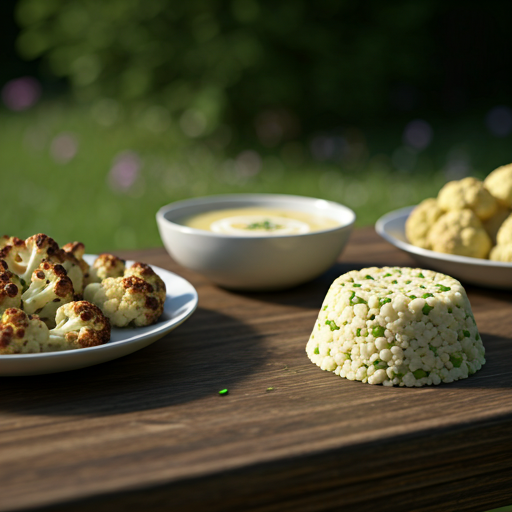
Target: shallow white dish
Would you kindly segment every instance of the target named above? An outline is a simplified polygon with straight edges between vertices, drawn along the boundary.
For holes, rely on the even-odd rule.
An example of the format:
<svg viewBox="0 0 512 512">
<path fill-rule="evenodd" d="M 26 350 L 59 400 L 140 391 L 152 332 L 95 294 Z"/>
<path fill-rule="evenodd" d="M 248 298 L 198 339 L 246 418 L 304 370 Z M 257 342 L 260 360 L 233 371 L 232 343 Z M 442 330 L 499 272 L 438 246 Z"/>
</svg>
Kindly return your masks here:
<svg viewBox="0 0 512 512">
<path fill-rule="evenodd" d="M 410 213 L 416 207 L 412 206 L 390 212 L 379 219 L 376 224 L 375 229 L 380 236 L 398 248 L 408 253 L 418 262 L 421 267 L 430 268 L 452 276 L 464 282 L 480 286 L 503 289 L 512 289 L 512 263 L 499 262 L 483 259 L 439 253 L 412 245 L 407 242 L 405 231 L 405 223 Z"/>
<path fill-rule="evenodd" d="M 180 264 L 207 277 L 212 281 L 227 288 L 239 290 L 262 291 L 285 289 L 308 281 L 322 274 L 334 264 L 348 240 L 355 218 L 355 213 L 343 205 L 330 201 L 308 197 L 272 194 L 233 194 L 197 198 L 176 202 L 163 207 L 157 212 L 157 222 L 161 238 L 169 254 Z M 238 236 L 191 228 L 179 222 L 184 218 L 204 212 L 242 207 L 258 207 L 296 211 L 323 216 L 338 221 L 338 225 L 328 229 L 298 234 L 278 235 Z"/>
<path fill-rule="evenodd" d="M 195 311 L 198 301 L 198 296 L 194 287 L 187 281 L 174 273 L 158 267 L 151 266 L 162 279 L 166 285 L 167 295 L 162 316 L 156 324 L 145 327 L 121 329 L 112 327 L 111 339 L 108 343 L 99 346 L 60 352 L 14 355 L 0 355 L 0 376 L 19 376 L 36 375 L 60 372 L 78 369 L 109 361 L 129 354 L 148 346 L 180 325 Z M 84 259 L 91 265 L 96 255 L 85 255 Z M 134 262 L 127 260 L 127 267 Z"/>
</svg>

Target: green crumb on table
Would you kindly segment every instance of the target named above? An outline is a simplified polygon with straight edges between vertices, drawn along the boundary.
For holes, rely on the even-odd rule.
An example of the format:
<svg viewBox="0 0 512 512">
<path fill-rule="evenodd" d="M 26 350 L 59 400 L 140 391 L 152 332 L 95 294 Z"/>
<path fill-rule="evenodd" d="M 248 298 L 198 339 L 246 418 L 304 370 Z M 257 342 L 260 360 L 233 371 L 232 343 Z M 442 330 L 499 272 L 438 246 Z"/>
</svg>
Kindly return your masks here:
<svg viewBox="0 0 512 512">
<path fill-rule="evenodd" d="M 373 327 L 372 332 L 373 336 L 376 338 L 384 336 L 385 331 L 385 327 L 378 325 L 380 326 L 377 326 Z"/>
<path fill-rule="evenodd" d="M 268 387 L 266 390 L 266 392 L 272 392 L 274 389 L 274 387 Z"/>
<path fill-rule="evenodd" d="M 387 303 L 389 303 L 391 302 L 391 298 L 387 297 L 388 298 L 379 298 L 379 302 L 380 306 L 382 306 Z"/>
<path fill-rule="evenodd" d="M 422 298 L 425 299 L 431 297 L 433 297 L 433 294 L 431 293 L 426 293 L 422 295 Z"/>
<path fill-rule="evenodd" d="M 227 388 L 226 388 L 224 389 L 223 389 L 218 392 L 220 396 L 227 395 L 229 392 Z"/>
<path fill-rule="evenodd" d="M 339 330 L 340 328 L 334 321 L 330 320 L 326 320 L 325 323 L 325 325 L 329 325 L 331 330 L 332 331 Z"/>
<path fill-rule="evenodd" d="M 439 291 L 443 291 L 444 292 L 449 291 L 452 289 L 449 287 L 445 286 L 441 284 L 438 284 L 435 286 L 439 287 Z"/>
<path fill-rule="evenodd" d="M 427 372 L 421 369 L 415 370 L 417 371 L 412 372 L 414 376 L 416 379 L 420 379 L 428 376 Z"/>
<path fill-rule="evenodd" d="M 422 309 L 422 312 L 423 314 L 428 316 L 428 315 L 433 308 L 434 310 L 434 307 L 430 306 L 427 304 L 425 304 Z"/>
</svg>

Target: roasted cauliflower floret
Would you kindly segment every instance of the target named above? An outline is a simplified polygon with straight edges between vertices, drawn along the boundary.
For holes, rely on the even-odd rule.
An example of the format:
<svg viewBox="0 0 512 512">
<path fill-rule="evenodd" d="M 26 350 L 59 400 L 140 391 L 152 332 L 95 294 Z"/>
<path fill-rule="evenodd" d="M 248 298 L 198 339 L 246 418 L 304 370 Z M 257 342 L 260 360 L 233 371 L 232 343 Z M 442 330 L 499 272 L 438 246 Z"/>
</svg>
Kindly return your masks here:
<svg viewBox="0 0 512 512">
<path fill-rule="evenodd" d="M 30 316 L 20 309 L 16 308 L 9 308 L 3 314 L 0 320 L 0 355 L 30 353 L 37 353 L 44 350 L 49 339 L 49 334 L 47 326 L 36 316 Z"/>
<path fill-rule="evenodd" d="M 13 308 L 21 308 L 21 298 L 22 288 L 18 277 L 8 270 L 7 264 L 2 260 L 0 260 L 0 313 L 3 313 L 6 309 Z"/>
<path fill-rule="evenodd" d="M 449 182 L 440 190 L 438 197 L 438 204 L 441 209 L 447 211 L 459 211 L 465 209 L 469 209 L 473 211 L 480 220 L 487 220 L 495 214 L 497 209 L 497 201 L 484 186 L 483 182 L 473 177 L 468 177 L 461 180 Z"/>
<path fill-rule="evenodd" d="M 497 168 L 488 175 L 484 181 L 484 185 L 497 200 L 500 203 L 504 206 L 512 209 L 512 164 L 508 164 Z"/>
<path fill-rule="evenodd" d="M 124 277 L 136 276 L 142 278 L 152 286 L 154 291 L 159 297 L 162 302 L 165 302 L 166 294 L 166 288 L 165 284 L 162 279 L 158 276 L 150 266 L 144 263 L 136 262 L 124 272 Z"/>
<path fill-rule="evenodd" d="M 493 245 L 496 244 L 497 234 L 500 228 L 503 223 L 511 213 L 511 210 L 501 205 L 499 205 L 496 213 L 489 219 L 482 223 L 490 238 Z"/>
<path fill-rule="evenodd" d="M 59 264 L 54 264 L 48 261 L 43 261 L 37 269 L 33 272 L 31 282 L 27 290 L 22 294 L 22 298 L 24 311 L 30 314 L 36 314 L 50 327 L 55 326 L 55 315 L 58 308 L 64 304 L 73 301 L 74 295 L 73 285 L 63 266 Z"/>
<path fill-rule="evenodd" d="M 491 247 L 491 241 L 481 222 L 475 214 L 468 209 L 457 211 L 451 211 L 441 216 L 432 227 L 429 233 L 429 240 L 433 250 L 438 252 L 480 258 L 486 258 Z"/>
<path fill-rule="evenodd" d="M 24 241 L 16 237 L 8 236 L 9 235 L 4 235 L 0 237 L 0 249 L 8 245 L 15 246 L 24 246 Z"/>
<path fill-rule="evenodd" d="M 85 287 L 90 281 L 90 277 L 89 272 L 90 266 L 83 258 L 85 251 L 85 247 L 83 243 L 79 242 L 72 242 L 65 244 L 62 248 L 62 250 L 74 256 L 78 262 L 83 274 L 83 286 Z M 75 294 L 77 291 L 75 288 Z"/>
<path fill-rule="evenodd" d="M 90 282 L 94 282 L 98 283 L 107 278 L 115 278 L 123 276 L 125 269 L 125 261 L 111 254 L 103 253 L 98 256 L 90 270 Z"/>
<path fill-rule="evenodd" d="M 19 276 L 23 285 L 29 282 L 32 274 L 36 268 L 40 265 L 43 260 L 51 260 L 57 257 L 60 250 L 58 244 L 51 238 L 43 234 L 38 234 L 30 237 L 24 242 L 18 243 L 14 245 L 7 245 L 0 250 L 0 259 L 4 259 L 7 263 L 10 270 Z"/>
<path fill-rule="evenodd" d="M 164 303 L 160 294 L 156 292 L 152 285 L 143 279 L 134 275 L 126 277 L 106 278 L 100 283 L 89 284 L 85 289 L 84 293 L 85 299 L 97 305 L 110 320 L 112 325 L 117 327 L 136 326 L 145 326 L 155 323 L 162 313 Z"/>
<path fill-rule="evenodd" d="M 68 276 L 71 280 L 73 285 L 75 296 L 75 300 L 80 300 L 82 297 L 84 286 L 84 273 L 81 265 L 79 261 L 71 252 L 60 250 L 57 254 L 51 257 L 48 261 L 62 265 L 66 271 Z"/>
<path fill-rule="evenodd" d="M 111 332 L 109 319 L 103 315 L 102 311 L 98 307 L 91 303 L 86 301 L 76 301 L 65 304 L 58 309 L 56 315 L 56 327 L 49 331 L 49 341 L 54 347 L 58 347 L 62 350 L 92 347 L 103 344 L 109 341 Z"/>
<path fill-rule="evenodd" d="M 512 243 L 506 243 L 508 244 L 494 246 L 491 251 L 489 257 L 490 260 L 504 262 L 512 262 Z"/>
<path fill-rule="evenodd" d="M 406 222 L 406 236 L 410 243 L 416 246 L 428 249 L 432 248 L 428 239 L 428 234 L 432 226 L 443 213 L 443 212 L 439 207 L 435 198 L 428 198 L 421 202 L 410 214 Z"/>
</svg>

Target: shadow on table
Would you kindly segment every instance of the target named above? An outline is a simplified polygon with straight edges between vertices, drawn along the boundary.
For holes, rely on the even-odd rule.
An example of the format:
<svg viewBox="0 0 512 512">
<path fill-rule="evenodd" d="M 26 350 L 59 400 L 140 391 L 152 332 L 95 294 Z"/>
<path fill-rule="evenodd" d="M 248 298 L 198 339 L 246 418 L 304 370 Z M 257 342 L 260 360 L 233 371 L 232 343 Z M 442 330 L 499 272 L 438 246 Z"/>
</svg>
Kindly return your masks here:
<svg viewBox="0 0 512 512">
<path fill-rule="evenodd" d="M 284 305 L 318 309 L 323 301 L 328 290 L 333 281 L 341 275 L 352 270 L 359 270 L 371 265 L 358 264 L 350 263 L 337 263 L 322 275 L 304 284 L 288 289 L 280 291 L 262 292 L 249 292 L 226 290 L 227 292 L 247 297 L 264 302 L 267 302 Z"/>
<path fill-rule="evenodd" d="M 228 388 L 251 374 L 266 359 L 261 346 L 261 336 L 248 326 L 231 317 L 199 307 L 190 320 L 168 335 L 147 348 L 113 361 L 79 370 L 48 375 L 21 377 L 1 377 L 0 411 L 10 411 L 30 415 L 111 415 L 171 406 L 195 400 L 209 395 L 216 396 L 221 389 Z"/>
</svg>

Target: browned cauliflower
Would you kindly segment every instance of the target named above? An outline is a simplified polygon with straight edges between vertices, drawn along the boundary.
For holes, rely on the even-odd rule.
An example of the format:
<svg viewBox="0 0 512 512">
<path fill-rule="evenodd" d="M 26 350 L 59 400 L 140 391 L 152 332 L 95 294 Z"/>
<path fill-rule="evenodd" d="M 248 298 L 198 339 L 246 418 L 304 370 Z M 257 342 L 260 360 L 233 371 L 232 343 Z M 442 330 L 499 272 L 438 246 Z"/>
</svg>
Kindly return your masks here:
<svg viewBox="0 0 512 512">
<path fill-rule="evenodd" d="M 8 236 L 9 235 L 4 235 L 0 237 L 0 249 L 8 245 L 17 246 L 22 246 L 24 245 L 24 241 L 16 237 Z"/>
<path fill-rule="evenodd" d="M 21 308 L 21 296 L 22 288 L 18 277 L 7 269 L 9 268 L 4 260 L 0 260 L 0 313 L 3 313 L 6 309 L 13 308 Z"/>
<path fill-rule="evenodd" d="M 22 284 L 28 283 L 34 270 L 40 265 L 43 260 L 52 260 L 59 256 L 60 249 L 57 243 L 51 238 L 43 234 L 39 234 L 29 237 L 25 242 L 21 241 L 14 245 L 7 245 L 0 250 L 0 259 L 4 259 L 7 263 L 10 270 L 19 276 Z"/>
<path fill-rule="evenodd" d="M 83 287 L 90 283 L 90 277 L 89 272 L 90 266 L 83 258 L 85 251 L 85 247 L 83 243 L 79 242 L 72 242 L 65 244 L 62 248 L 62 250 L 74 256 L 78 262 L 83 274 Z M 74 292 L 77 292 L 76 288 Z"/>
<path fill-rule="evenodd" d="M 100 283 L 92 283 L 85 288 L 84 295 L 85 300 L 96 304 L 110 320 L 112 325 L 117 327 L 136 326 L 145 326 L 155 323 L 163 312 L 164 301 L 161 294 L 157 292 L 150 283 L 139 277 L 133 275 L 128 277 L 106 278 Z"/>
<path fill-rule="evenodd" d="M 71 280 L 73 285 L 75 295 L 75 299 L 80 300 L 82 297 L 84 286 L 84 273 L 81 265 L 79 261 L 72 252 L 61 250 L 58 253 L 51 257 L 47 260 L 62 265 L 66 271 L 68 276 Z"/>
<path fill-rule="evenodd" d="M 86 301 L 76 301 L 65 304 L 58 309 L 56 315 L 56 327 L 49 331 L 49 342 L 52 346 L 61 350 L 83 348 L 91 347 L 103 344 L 109 341 L 111 331 L 109 319 L 105 317 L 100 309 L 96 306 Z"/>
<path fill-rule="evenodd" d="M 501 205 L 499 205 L 496 213 L 489 219 L 483 222 L 484 227 L 494 245 L 496 244 L 497 234 L 501 226 L 506 219 L 511 213 L 511 210 Z"/>
<path fill-rule="evenodd" d="M 495 261 L 508 262 L 512 262 L 512 243 L 506 243 L 508 244 L 494 246 L 490 252 L 489 259 Z"/>
<path fill-rule="evenodd" d="M 498 206 L 497 201 L 485 187 L 481 181 L 473 177 L 468 177 L 461 180 L 447 183 L 440 191 L 438 195 L 438 204 L 441 209 L 447 211 L 459 211 L 465 209 L 469 209 L 473 211 L 480 220 L 487 220 L 495 214 Z"/>
<path fill-rule="evenodd" d="M 510 214 L 504 221 L 500 227 L 497 233 L 496 239 L 498 245 L 504 245 L 512 243 L 512 214 Z"/>
<path fill-rule="evenodd" d="M 412 211 L 407 220 L 405 226 L 407 239 L 413 245 L 427 249 L 431 249 L 431 245 L 428 239 L 428 234 L 432 226 L 443 213 L 443 212 L 439 207 L 435 198 L 428 198 L 423 201 Z"/>
<path fill-rule="evenodd" d="M 497 200 L 500 203 L 504 206 L 512 209 L 512 164 L 508 164 L 497 168 L 488 175 L 484 181 L 485 186 L 489 191 Z"/>
<path fill-rule="evenodd" d="M 166 294 L 166 288 L 165 284 L 161 278 L 155 273 L 151 266 L 144 263 L 139 262 L 135 262 L 124 272 L 124 277 L 136 276 L 142 278 L 152 286 L 155 294 L 159 297 L 162 302 L 165 302 Z"/>
<path fill-rule="evenodd" d="M 491 241 L 478 217 L 470 209 L 466 209 L 458 211 L 451 211 L 441 216 L 432 227 L 429 233 L 429 239 L 433 250 L 438 252 L 480 258 L 486 258 L 491 247 Z"/>
<path fill-rule="evenodd" d="M 43 261 L 37 269 L 33 272 L 31 282 L 27 290 L 22 294 L 23 310 L 29 314 L 36 314 L 50 327 L 55 326 L 55 316 L 57 309 L 65 303 L 73 301 L 74 295 L 73 285 L 63 266 L 59 264 L 54 264 L 48 261 Z"/>
<path fill-rule="evenodd" d="M 90 282 L 94 282 L 98 283 L 107 278 L 115 278 L 123 276 L 125 269 L 125 261 L 111 254 L 103 253 L 98 256 L 90 270 Z"/>
<path fill-rule="evenodd" d="M 20 309 L 16 308 L 9 308 L 3 314 L 0 320 L 0 355 L 30 353 L 36 353 L 48 350 L 47 344 L 49 339 L 49 334 L 47 326 L 36 316 L 30 316 Z"/>
</svg>

